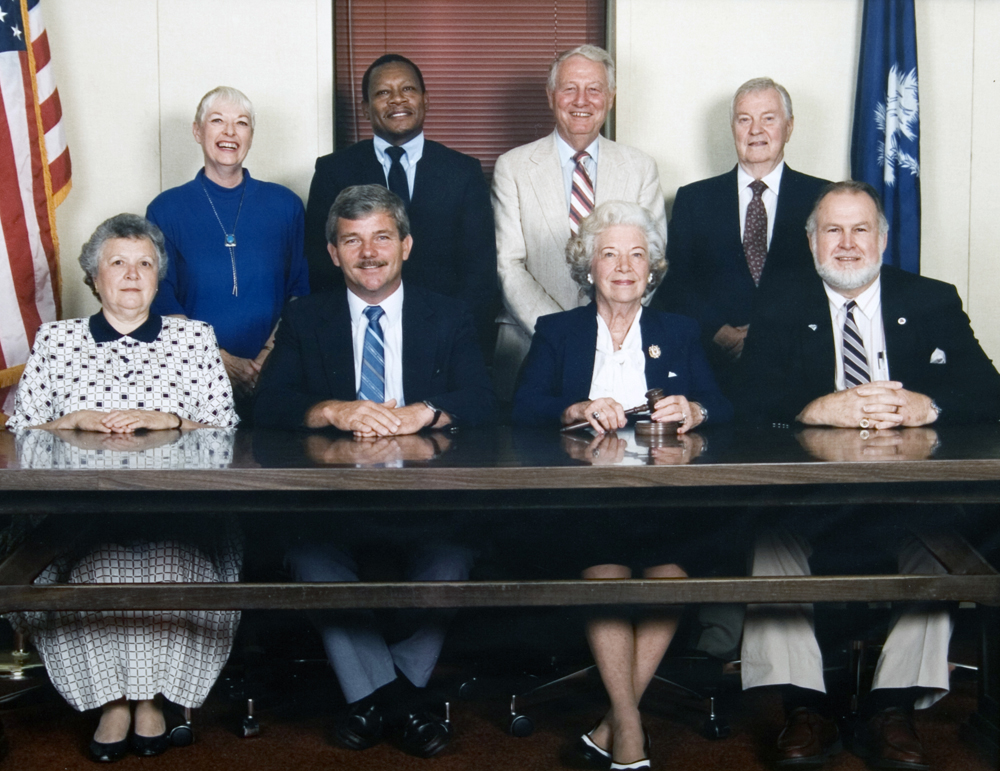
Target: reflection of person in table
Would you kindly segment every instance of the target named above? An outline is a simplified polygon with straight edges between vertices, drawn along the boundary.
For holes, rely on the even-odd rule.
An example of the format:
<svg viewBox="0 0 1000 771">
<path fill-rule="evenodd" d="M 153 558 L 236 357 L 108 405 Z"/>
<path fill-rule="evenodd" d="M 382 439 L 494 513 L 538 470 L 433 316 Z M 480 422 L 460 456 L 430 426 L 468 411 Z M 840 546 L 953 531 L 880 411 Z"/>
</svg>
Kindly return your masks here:
<svg viewBox="0 0 1000 771">
<path fill-rule="evenodd" d="M 164 232 L 170 264 L 153 307 L 155 313 L 187 317 L 210 323 L 215 330 L 227 372 L 231 379 L 242 417 L 246 417 L 261 367 L 272 347 L 273 332 L 287 300 L 309 293 L 308 270 L 303 251 L 304 208 L 298 196 L 284 186 L 254 179 L 243 166 L 254 136 L 255 112 L 251 101 L 241 92 L 231 87 L 216 87 L 200 100 L 192 128 L 195 140 L 202 148 L 205 164 L 194 180 L 161 193 L 149 205 L 146 216 Z"/>
<path fill-rule="evenodd" d="M 102 310 L 92 317 L 47 323 L 40 328 L 16 395 L 15 410 L 6 427 L 17 432 L 39 427 L 78 439 L 71 431 L 108 435 L 150 431 L 143 444 L 158 445 L 161 432 L 176 438 L 183 429 L 233 427 L 237 422 L 230 385 L 210 326 L 202 322 L 150 314 L 150 305 L 167 262 L 161 231 L 139 215 L 121 214 L 103 223 L 84 246 L 79 259 L 89 285 L 101 301 Z M 103 715 L 89 749 L 94 760 L 118 760 L 130 748 L 139 755 L 157 755 L 169 747 L 160 701 L 162 697 L 192 708 L 201 705 L 228 657 L 240 613 L 232 611 L 152 612 L 52 612 L 18 614 L 15 621 L 34 641 L 59 692 L 79 711 L 103 706 Z M 170 522 L 137 523 L 133 520 L 108 529 L 103 539 L 92 540 L 50 565 L 37 580 L 44 583 L 134 583 L 238 580 L 240 555 L 225 523 L 204 522 L 194 542 Z M 106 460 L 116 452 L 88 450 L 89 442 L 74 441 L 82 454 Z"/>
<path fill-rule="evenodd" d="M 590 305 L 542 317 L 538 321 L 514 400 L 513 421 L 528 425 L 565 425 L 584 420 L 600 435 L 626 426 L 625 408 L 645 403 L 645 391 L 656 386 L 670 394 L 657 401 L 650 417 L 655 422 L 677 422 L 682 435 L 707 421 L 728 421 L 733 410 L 716 385 L 700 343 L 697 324 L 690 319 L 642 308 L 642 299 L 654 290 L 666 271 L 663 236 L 649 212 L 634 203 L 607 202 L 598 206 L 567 245 L 566 253 L 572 275 L 581 286 L 592 287 L 594 300 Z M 641 763 L 634 768 L 649 768 L 638 704 L 676 630 L 679 610 L 669 610 L 635 619 L 626 616 L 593 618 L 588 625 L 588 639 L 612 706 L 591 732 L 580 737 L 579 749 L 591 763 Z M 670 560 L 662 539 L 647 533 L 614 546 L 608 532 L 597 527 L 589 529 L 595 543 L 581 549 L 585 579 L 630 578 L 636 565 L 646 578 L 679 578 L 687 574 Z"/>
<path fill-rule="evenodd" d="M 909 432 L 931 424 L 995 422 L 1000 418 L 1000 376 L 977 341 L 954 286 L 881 265 L 889 228 L 878 194 L 864 182 L 845 181 L 828 185 L 818 198 L 806 226 L 816 271 L 783 290 L 784 303 L 757 307 L 743 351 L 739 409 L 746 421 L 848 428 L 870 435 L 893 428 Z M 914 724 L 914 709 L 929 707 L 949 691 L 948 650 L 952 626 L 948 609 L 908 605 L 896 612 L 878 663 L 870 693 L 862 700 L 853 749 L 877 767 L 922 771 L 929 765 Z M 819 766 L 841 750 L 842 743 L 824 679 L 823 658 L 815 635 L 811 605 L 748 605 L 742 642 L 741 673 L 744 688 L 771 686 L 782 691 L 787 719 L 776 746 L 777 763 L 784 766 Z M 809 575 L 814 551 L 805 528 L 822 529 L 821 521 L 792 514 L 789 526 L 764 529 L 753 544 L 753 576 Z M 848 530 L 850 543 L 843 558 L 859 559 L 868 544 L 893 546 L 899 573 L 932 574 L 945 571 L 928 549 L 909 532 L 881 532 L 887 511 L 868 511 L 864 542 L 845 527 L 825 529 L 827 543 Z M 930 434 L 912 436 L 911 450 L 928 455 Z M 806 448 L 831 453 L 825 441 L 812 434 L 803 441 Z"/>
</svg>

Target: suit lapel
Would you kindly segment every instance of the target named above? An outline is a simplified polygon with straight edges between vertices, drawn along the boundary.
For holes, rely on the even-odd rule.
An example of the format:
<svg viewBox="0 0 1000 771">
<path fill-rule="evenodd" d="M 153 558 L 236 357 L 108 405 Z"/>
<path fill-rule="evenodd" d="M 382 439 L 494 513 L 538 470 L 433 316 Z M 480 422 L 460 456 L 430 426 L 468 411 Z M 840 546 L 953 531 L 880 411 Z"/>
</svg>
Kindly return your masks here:
<svg viewBox="0 0 1000 771">
<path fill-rule="evenodd" d="M 625 162 L 622 151 L 615 142 L 605 139 L 602 135 L 599 139 L 598 154 L 598 169 L 595 190 L 596 203 L 599 204 L 609 200 L 617 200 L 625 198 L 628 190 L 631 173 L 630 165 Z"/>
<path fill-rule="evenodd" d="M 426 198 L 431 199 L 434 195 L 434 191 L 438 190 L 443 183 L 444 172 L 436 156 L 436 149 L 431 141 L 425 139 L 423 152 L 416 168 L 411 203 Z"/>
<path fill-rule="evenodd" d="M 438 339 L 430 322 L 434 312 L 417 286 L 411 285 L 405 289 L 403 304 L 403 378 L 404 398 L 408 404 L 416 400 L 416 396 L 426 393 L 427 385 L 432 379 L 435 360 L 435 351 Z"/>
<path fill-rule="evenodd" d="M 904 382 L 904 388 L 910 377 L 910 372 L 907 368 L 910 364 L 918 361 L 919 357 L 914 348 L 913 331 L 916 327 L 914 323 L 908 323 L 908 303 L 895 271 L 891 268 L 883 268 L 880 275 L 882 320 L 891 379 Z"/>
<path fill-rule="evenodd" d="M 597 326 L 597 313 L 596 304 L 592 302 L 589 306 L 576 312 L 581 313 L 583 322 L 578 329 L 574 329 L 572 334 L 567 335 L 565 366 L 563 381 L 572 385 L 570 390 L 575 391 L 573 402 L 588 398 L 593 377 L 596 354 Z M 587 313 L 583 314 L 584 309 Z"/>
<path fill-rule="evenodd" d="M 358 179 L 351 184 L 377 184 L 387 188 L 387 182 L 384 169 L 378 161 L 374 146 L 373 140 L 366 140 L 368 146 L 367 151 L 363 155 L 363 162 L 361 168 L 358 169 L 359 174 Z"/>
<path fill-rule="evenodd" d="M 568 208 L 564 186 L 562 170 L 560 166 L 554 133 L 539 143 L 529 159 L 532 165 L 529 172 L 532 188 L 538 201 L 544 219 L 554 242 L 564 246 L 570 235 Z"/>
<path fill-rule="evenodd" d="M 329 293 L 327 301 L 321 312 L 320 319 L 315 329 L 315 333 L 323 369 L 330 386 L 329 391 L 338 399 L 352 400 L 356 397 L 354 363 L 354 354 L 350 314 L 346 296 L 346 290 L 340 289 Z"/>
<path fill-rule="evenodd" d="M 751 277 L 747 266 L 742 244 L 737 170 L 735 166 L 731 171 L 721 178 L 721 188 L 718 192 L 718 225 L 725 248 L 724 253 L 738 254 L 743 262 L 747 277 Z"/>
<path fill-rule="evenodd" d="M 829 302 L 822 280 L 815 273 L 810 276 L 797 301 L 801 303 L 803 311 L 792 315 L 799 327 L 795 332 L 800 341 L 801 351 L 789 353 L 790 357 L 795 357 L 801 360 L 803 377 L 816 382 L 815 389 L 824 394 L 833 392 L 835 388 L 836 374 L 836 347 L 834 343 L 834 332 L 830 313 Z M 785 298 L 790 302 L 794 302 L 793 298 Z"/>
<path fill-rule="evenodd" d="M 802 236 L 801 226 L 794 223 L 796 205 L 802 194 L 800 190 L 798 175 L 786 163 L 782 176 L 779 189 L 778 201 L 772 233 L 772 239 L 768 254 L 777 256 L 787 253 L 792 249 L 793 241 L 799 241 Z"/>
</svg>

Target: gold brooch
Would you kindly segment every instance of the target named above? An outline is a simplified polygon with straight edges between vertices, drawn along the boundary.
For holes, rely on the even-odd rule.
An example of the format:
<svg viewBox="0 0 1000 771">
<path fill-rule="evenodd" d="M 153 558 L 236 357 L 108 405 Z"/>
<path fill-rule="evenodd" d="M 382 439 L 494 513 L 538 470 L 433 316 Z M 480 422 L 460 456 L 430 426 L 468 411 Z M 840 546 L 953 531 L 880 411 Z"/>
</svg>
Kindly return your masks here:
<svg viewBox="0 0 1000 771">
<path fill-rule="evenodd" d="M 660 357 L 661 353 L 659 346 L 654 344 L 654 345 L 649 346 L 648 351 L 649 356 L 654 359 L 658 359 Z"/>
</svg>

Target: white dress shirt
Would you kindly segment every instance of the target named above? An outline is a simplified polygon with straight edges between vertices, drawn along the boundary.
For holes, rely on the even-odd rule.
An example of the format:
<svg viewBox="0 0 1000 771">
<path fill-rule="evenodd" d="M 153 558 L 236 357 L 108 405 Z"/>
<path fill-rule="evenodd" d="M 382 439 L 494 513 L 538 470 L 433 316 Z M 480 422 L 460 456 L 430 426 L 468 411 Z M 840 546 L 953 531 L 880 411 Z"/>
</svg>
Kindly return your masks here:
<svg viewBox="0 0 1000 771">
<path fill-rule="evenodd" d="M 556 130 L 555 136 L 558 155 L 563 174 L 564 187 L 567 205 L 567 217 L 572 198 L 572 178 L 576 163 L 572 159 L 577 151 L 566 142 Z M 585 150 L 590 155 L 590 159 L 584 159 L 583 164 L 587 171 L 596 194 L 597 186 L 597 169 L 599 138 L 595 139 Z"/>
<path fill-rule="evenodd" d="M 781 161 L 769 174 L 761 179 L 768 187 L 762 194 L 762 198 L 767 216 L 767 247 L 770 248 L 781 178 L 785 163 Z M 744 170 L 742 166 L 738 166 L 737 175 L 739 198 L 739 215 L 741 242 L 744 234 L 747 208 L 753 197 L 753 193 L 750 187 L 755 178 Z"/>
<path fill-rule="evenodd" d="M 406 175 L 409 194 L 412 200 L 414 187 L 417 163 L 421 159 L 424 146 L 424 135 L 422 131 L 417 136 L 400 146 L 406 152 L 399 161 Z M 382 165 L 385 175 L 387 188 L 388 186 L 388 178 L 392 163 L 392 158 L 385 152 L 387 148 L 392 146 L 390 143 L 378 136 L 374 136 L 373 141 L 377 160 Z"/>
<path fill-rule="evenodd" d="M 871 381 L 890 380 L 881 309 L 880 288 L 880 277 L 873 284 L 855 299 L 857 306 L 854 310 L 854 319 L 863 340 Z M 824 284 L 829 301 L 829 308 L 833 327 L 836 356 L 836 367 L 835 390 L 845 390 L 843 359 L 843 330 L 846 317 L 845 306 L 850 300 Z"/>
<path fill-rule="evenodd" d="M 405 406 L 403 387 L 402 356 L 403 336 L 402 332 L 403 284 L 391 295 L 379 304 L 385 313 L 380 320 L 384 343 L 385 377 L 385 400 L 396 399 L 396 407 Z M 368 326 L 368 320 L 363 311 L 370 306 L 348 288 L 347 292 L 351 321 L 353 345 L 354 349 L 355 393 L 360 389 L 365 334 Z"/>
<path fill-rule="evenodd" d="M 594 368 L 589 396 L 591 400 L 603 397 L 612 398 L 626 409 L 645 403 L 647 387 L 644 368 L 645 361 L 639 321 L 642 313 L 641 307 L 636 315 L 620 349 L 615 349 L 610 330 L 602 317 L 598 313 L 597 320 L 598 329 Z"/>
</svg>

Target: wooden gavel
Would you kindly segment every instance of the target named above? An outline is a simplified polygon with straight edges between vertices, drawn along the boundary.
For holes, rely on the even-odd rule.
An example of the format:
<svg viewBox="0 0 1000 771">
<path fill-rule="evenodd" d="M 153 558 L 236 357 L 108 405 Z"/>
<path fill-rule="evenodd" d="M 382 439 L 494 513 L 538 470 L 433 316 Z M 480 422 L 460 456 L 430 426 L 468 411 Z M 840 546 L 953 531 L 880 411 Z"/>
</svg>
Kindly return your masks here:
<svg viewBox="0 0 1000 771">
<path fill-rule="evenodd" d="M 645 395 L 647 400 L 645 404 L 628 409 L 624 411 L 625 416 L 641 414 L 648 412 L 652 412 L 656 403 L 665 396 L 663 389 L 659 388 L 654 388 L 647 391 Z M 561 429 L 561 433 L 576 430 L 590 425 L 589 420 L 583 420 L 566 426 Z"/>
</svg>

